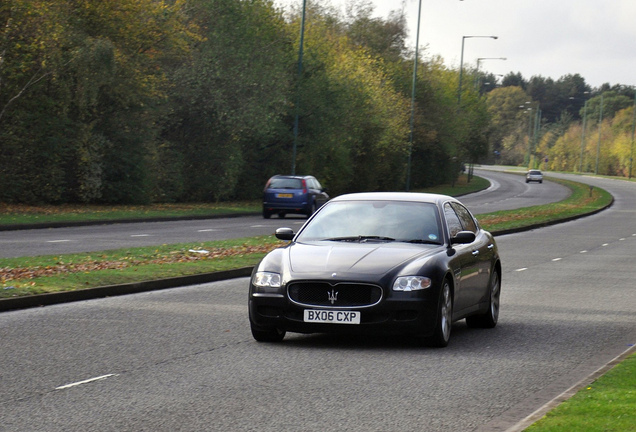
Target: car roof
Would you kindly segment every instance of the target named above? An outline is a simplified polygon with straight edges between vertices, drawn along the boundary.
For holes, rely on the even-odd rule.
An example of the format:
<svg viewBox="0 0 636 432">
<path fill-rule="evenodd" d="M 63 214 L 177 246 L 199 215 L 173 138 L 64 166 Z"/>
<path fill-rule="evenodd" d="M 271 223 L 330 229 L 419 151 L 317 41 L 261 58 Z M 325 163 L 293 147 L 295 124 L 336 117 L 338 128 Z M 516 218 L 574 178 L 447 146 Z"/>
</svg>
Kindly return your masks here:
<svg viewBox="0 0 636 432">
<path fill-rule="evenodd" d="M 417 202 L 434 203 L 440 205 L 447 201 L 460 202 L 452 197 L 445 195 L 428 193 L 406 192 L 364 192 L 362 193 L 354 193 L 341 195 L 332 199 L 331 201 L 370 201 L 374 200 L 381 201 L 398 201 Z"/>
</svg>

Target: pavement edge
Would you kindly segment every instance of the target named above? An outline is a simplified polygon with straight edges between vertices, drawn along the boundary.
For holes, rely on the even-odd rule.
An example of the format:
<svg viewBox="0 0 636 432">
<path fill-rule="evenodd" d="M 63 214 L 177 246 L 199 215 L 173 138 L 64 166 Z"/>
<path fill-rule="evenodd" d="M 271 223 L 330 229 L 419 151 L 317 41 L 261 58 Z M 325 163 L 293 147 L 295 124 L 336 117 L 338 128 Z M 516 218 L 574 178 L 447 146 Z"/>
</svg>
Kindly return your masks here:
<svg viewBox="0 0 636 432">
<path fill-rule="evenodd" d="M 230 279 L 251 276 L 253 267 L 249 266 L 236 269 L 169 278 L 90 288 L 70 291 L 0 299 L 0 312 L 44 306 L 107 297 L 131 294 L 197 284 L 213 282 Z"/>
</svg>

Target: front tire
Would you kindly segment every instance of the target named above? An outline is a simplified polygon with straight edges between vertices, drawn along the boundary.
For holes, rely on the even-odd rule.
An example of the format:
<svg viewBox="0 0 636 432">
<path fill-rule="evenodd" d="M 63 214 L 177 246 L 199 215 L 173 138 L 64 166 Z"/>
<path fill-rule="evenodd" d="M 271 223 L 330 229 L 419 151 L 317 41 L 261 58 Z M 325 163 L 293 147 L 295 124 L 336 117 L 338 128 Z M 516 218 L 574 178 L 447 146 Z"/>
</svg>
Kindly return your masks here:
<svg viewBox="0 0 636 432">
<path fill-rule="evenodd" d="M 484 314 L 467 317 L 466 320 L 468 327 L 475 328 L 493 328 L 497 325 L 500 308 L 500 304 L 501 282 L 499 272 L 495 270 L 492 275 L 489 290 L 489 305 L 488 310 Z"/>
<path fill-rule="evenodd" d="M 426 339 L 425 340 L 425 344 L 431 347 L 437 347 L 441 348 L 447 346 L 450 340 L 452 325 L 452 317 L 453 303 L 451 289 L 448 279 L 445 279 L 440 293 L 440 297 L 438 302 L 437 323 L 433 335 Z"/>
<path fill-rule="evenodd" d="M 250 322 L 251 330 L 252 334 L 255 340 L 259 342 L 279 342 L 283 340 L 286 334 L 286 331 L 275 328 L 264 330 L 260 329 L 256 327 Z"/>
</svg>

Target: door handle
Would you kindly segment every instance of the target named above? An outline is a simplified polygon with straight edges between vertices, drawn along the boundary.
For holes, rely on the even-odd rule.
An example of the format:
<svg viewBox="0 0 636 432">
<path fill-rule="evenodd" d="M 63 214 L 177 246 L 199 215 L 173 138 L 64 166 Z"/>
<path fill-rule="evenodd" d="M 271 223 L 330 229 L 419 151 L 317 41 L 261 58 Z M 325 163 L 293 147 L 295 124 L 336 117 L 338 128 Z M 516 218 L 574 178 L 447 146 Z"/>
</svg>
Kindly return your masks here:
<svg viewBox="0 0 636 432">
<path fill-rule="evenodd" d="M 476 250 L 472 252 L 472 255 L 475 256 L 479 255 L 479 251 L 477 250 Z"/>
</svg>

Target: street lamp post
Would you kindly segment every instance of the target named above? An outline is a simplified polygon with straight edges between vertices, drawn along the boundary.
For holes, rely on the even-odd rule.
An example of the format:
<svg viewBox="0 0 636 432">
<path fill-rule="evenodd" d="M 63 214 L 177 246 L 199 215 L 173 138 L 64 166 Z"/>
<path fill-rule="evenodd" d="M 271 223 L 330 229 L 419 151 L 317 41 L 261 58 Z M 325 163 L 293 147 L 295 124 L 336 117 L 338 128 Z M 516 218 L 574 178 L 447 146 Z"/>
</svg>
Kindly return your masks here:
<svg viewBox="0 0 636 432">
<path fill-rule="evenodd" d="M 461 108 L 462 80 L 463 78 L 463 63 L 464 51 L 465 39 L 472 38 L 483 38 L 498 39 L 498 36 L 476 36 L 473 35 L 469 36 L 462 36 L 462 41 L 460 61 L 459 81 L 458 88 L 458 95 L 457 110 L 459 111 Z M 471 165 L 469 169 L 468 177 L 468 181 L 470 181 L 472 174 L 472 161 L 468 161 Z M 454 187 L 454 181 L 453 184 Z"/>
<path fill-rule="evenodd" d="M 631 179 L 632 175 L 633 158 L 634 148 L 634 136 L 636 129 L 636 92 L 635 90 L 634 98 L 633 121 L 631 138 L 630 157 L 629 171 L 628 175 L 628 179 Z"/>
<path fill-rule="evenodd" d="M 462 42 L 460 60 L 459 82 L 458 89 L 458 108 L 460 107 L 461 101 L 462 82 L 463 74 L 463 63 L 464 51 L 465 39 L 472 38 L 485 38 L 498 39 L 498 36 L 462 36 Z"/>
<path fill-rule="evenodd" d="M 579 172 L 582 173 L 583 157 L 584 152 L 585 136 L 586 125 L 587 107 L 588 99 L 584 99 L 584 112 L 582 121 L 582 125 L 581 144 L 580 155 Z M 578 100 L 574 97 L 570 97 L 569 100 Z M 584 95 L 589 94 L 589 91 L 582 92 Z"/>
<path fill-rule="evenodd" d="M 412 86 L 411 112 L 410 123 L 409 146 L 407 168 L 406 189 L 407 193 L 410 189 L 410 182 L 412 158 L 414 123 L 415 100 L 417 71 L 418 67 L 418 56 L 419 40 L 421 16 L 421 10 L 422 0 L 419 0 L 418 17 L 416 35 L 416 41 L 414 65 L 413 71 Z"/>
<path fill-rule="evenodd" d="M 306 7 L 306 0 L 303 1 L 299 46 L 298 65 L 298 70 L 297 74 L 298 78 L 296 93 L 296 108 L 293 131 L 294 137 L 293 141 L 291 174 L 295 176 L 296 162 L 297 144 L 299 129 L 299 116 L 300 94 L 300 83 L 302 76 L 302 66 L 303 50 Z"/>
<path fill-rule="evenodd" d="M 528 148 L 527 161 L 529 169 L 532 168 L 532 154 L 533 150 L 536 146 L 536 142 L 538 138 L 540 132 L 541 126 L 540 127 L 542 112 L 539 103 L 537 103 L 536 111 L 532 106 L 532 101 L 527 101 L 525 104 L 520 106 L 521 109 L 525 109 L 528 114 Z M 534 111 L 534 118 L 530 117 Z M 525 107 L 528 105 L 530 107 Z"/>
<path fill-rule="evenodd" d="M 477 77 L 478 75 L 476 82 L 477 80 L 476 86 L 477 84 L 477 90 L 479 90 L 481 83 L 481 79 L 479 75 L 480 63 L 484 60 L 502 60 L 504 61 L 508 59 L 505 57 L 498 57 L 496 58 L 477 58 L 476 69 Z"/>
<path fill-rule="evenodd" d="M 532 131 L 532 127 L 531 114 L 533 110 L 532 106 L 531 105 L 531 101 L 528 101 L 524 103 L 526 104 L 520 106 L 519 108 L 523 109 L 528 115 L 528 144 L 527 163 L 528 167 L 530 165 L 531 151 L 532 142 L 531 144 Z"/>
<path fill-rule="evenodd" d="M 599 119 L 599 127 L 598 125 L 599 132 L 597 150 L 595 169 L 595 175 L 599 174 L 598 173 L 599 163 L 600 154 L 601 138 L 602 127 L 603 111 L 603 103 L 604 105 L 603 99 L 604 95 L 602 93 L 601 96 L 600 108 Z"/>
<path fill-rule="evenodd" d="M 500 57 L 496 58 L 477 58 L 477 65 L 476 69 L 478 73 L 480 66 L 480 62 L 484 60 L 507 60 L 507 58 L 505 57 Z"/>
</svg>

